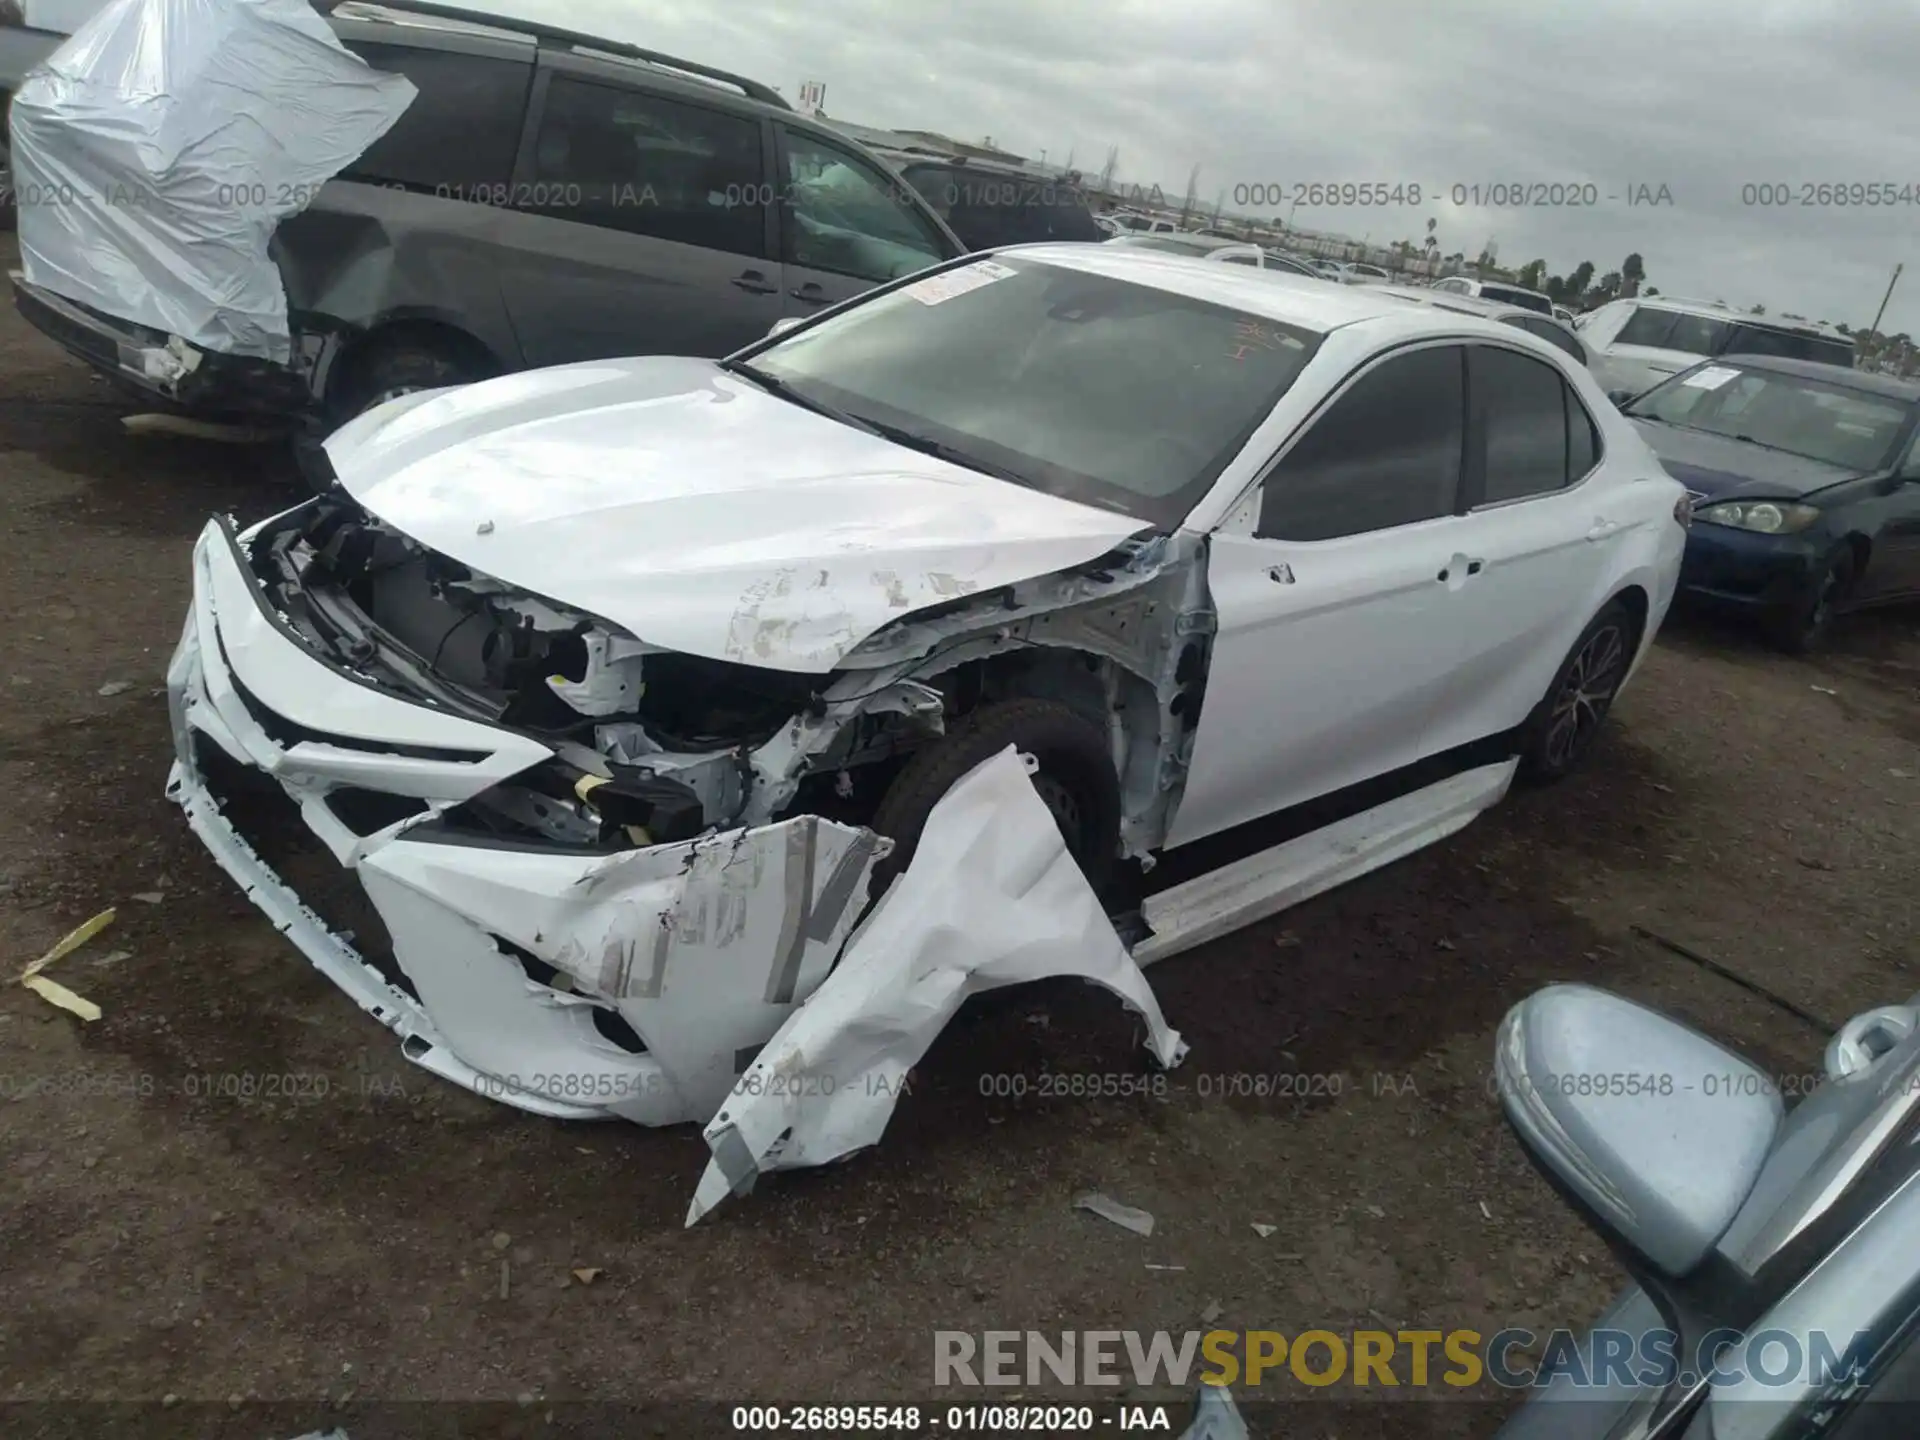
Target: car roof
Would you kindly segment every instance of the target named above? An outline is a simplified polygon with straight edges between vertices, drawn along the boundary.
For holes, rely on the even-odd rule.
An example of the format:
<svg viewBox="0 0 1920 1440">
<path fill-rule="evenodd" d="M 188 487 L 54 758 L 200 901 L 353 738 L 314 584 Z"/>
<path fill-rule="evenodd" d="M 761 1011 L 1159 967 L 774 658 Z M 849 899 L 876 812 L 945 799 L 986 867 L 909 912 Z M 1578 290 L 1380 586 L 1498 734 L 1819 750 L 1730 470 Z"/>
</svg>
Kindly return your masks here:
<svg viewBox="0 0 1920 1440">
<path fill-rule="evenodd" d="M 751 78 L 607 37 L 433 0 L 316 0 L 316 7 L 338 26 L 349 26 L 353 38 L 427 49 L 466 50 L 477 41 L 485 52 L 529 61 L 542 56 L 567 70 L 670 87 L 701 98 L 728 102 L 731 107 L 755 115 L 778 112 L 783 120 L 819 134 L 846 140 L 828 127 L 805 120 L 773 88 Z"/>
<path fill-rule="evenodd" d="M 1433 312 L 1439 307 L 1413 307 L 1379 287 L 1340 286 L 1289 271 L 1236 266 L 1146 248 L 1100 243 L 1040 242 L 996 251 L 1178 293 L 1320 333 L 1363 321 L 1388 318 L 1408 334 L 1453 333 L 1485 323 L 1472 316 L 1446 318 Z"/>
<path fill-rule="evenodd" d="M 898 170 L 910 167 L 932 167 L 972 172 L 985 172 L 1026 179 L 1055 186 L 1079 187 L 1083 182 L 1077 173 L 1071 172 L 1056 175 L 1037 172 L 1016 162 L 984 157 L 950 155 L 904 147 L 868 145 L 869 150 L 883 157 Z"/>
<path fill-rule="evenodd" d="M 1197 248 L 1210 250 L 1247 245 L 1252 243 L 1221 237 L 1189 232 L 1164 232 L 1156 235 L 1136 236 L 1117 236 L 1104 243 L 1113 244 L 1118 248 L 1133 249 L 1154 249 L 1154 244 L 1128 242 L 1161 242 L 1172 240 L 1189 244 Z"/>
<path fill-rule="evenodd" d="M 1772 372 L 1793 377 L 1826 382 L 1906 402 L 1920 402 L 1920 382 L 1840 365 L 1772 356 L 1744 355 L 1733 352 L 1703 363 L 1736 363 L 1745 369 Z"/>
</svg>

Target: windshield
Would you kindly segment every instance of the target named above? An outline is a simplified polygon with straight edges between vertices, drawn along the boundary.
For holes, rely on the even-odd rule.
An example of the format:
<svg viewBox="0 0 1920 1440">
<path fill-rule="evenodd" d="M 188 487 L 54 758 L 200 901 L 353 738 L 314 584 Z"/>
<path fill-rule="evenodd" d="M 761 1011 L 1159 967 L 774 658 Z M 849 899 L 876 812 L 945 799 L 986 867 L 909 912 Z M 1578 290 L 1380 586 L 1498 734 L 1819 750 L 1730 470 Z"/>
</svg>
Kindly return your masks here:
<svg viewBox="0 0 1920 1440">
<path fill-rule="evenodd" d="M 1546 296 L 1524 289 L 1493 284 L 1482 284 L 1480 292 L 1481 298 L 1511 304 L 1546 315 L 1552 315 L 1554 307 Z"/>
<path fill-rule="evenodd" d="M 1669 380 L 1626 408 L 1629 415 L 1757 443 L 1860 473 L 1886 467 L 1912 407 L 1905 402 L 1826 381 L 1722 363 L 1702 366 Z"/>
<path fill-rule="evenodd" d="M 1318 345 L 1319 335 L 1272 320 L 1155 288 L 1023 258 L 979 261 L 907 284 L 761 350 L 741 368 L 766 375 L 808 401 L 941 447 L 947 457 L 1056 495 L 1132 515 L 1160 527 L 1178 525 L 1293 382 Z"/>
</svg>

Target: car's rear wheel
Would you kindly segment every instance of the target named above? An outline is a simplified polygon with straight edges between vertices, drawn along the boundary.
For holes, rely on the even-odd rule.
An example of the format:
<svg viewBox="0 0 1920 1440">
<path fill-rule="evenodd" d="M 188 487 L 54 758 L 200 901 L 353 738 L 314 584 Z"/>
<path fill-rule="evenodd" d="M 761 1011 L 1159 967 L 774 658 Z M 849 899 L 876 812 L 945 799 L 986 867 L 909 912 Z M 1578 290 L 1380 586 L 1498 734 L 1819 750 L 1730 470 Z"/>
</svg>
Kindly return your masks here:
<svg viewBox="0 0 1920 1440">
<path fill-rule="evenodd" d="M 1595 742 L 1620 686 L 1624 683 L 1639 637 L 1639 627 L 1631 608 L 1617 600 L 1605 606 L 1580 635 L 1538 707 L 1522 728 L 1519 754 L 1521 775 L 1532 783 L 1550 783 L 1570 773 L 1583 762 Z"/>
<path fill-rule="evenodd" d="M 873 894 L 907 866 L 934 805 L 970 770 L 1010 746 L 1038 762 L 1032 783 L 1061 832 L 1067 848 L 1097 891 L 1109 885 L 1116 868 L 1122 799 L 1106 736 L 1090 721 L 1062 702 L 1038 699 L 1016 699 L 985 704 L 954 723 L 943 737 L 917 751 L 896 775 L 876 810 L 872 828 L 895 841 L 894 854 L 876 871 Z"/>
<path fill-rule="evenodd" d="M 1802 654 L 1820 648 L 1830 637 L 1835 614 L 1854 586 L 1858 573 L 1856 558 L 1850 545 L 1842 543 L 1829 552 L 1820 570 L 1807 587 L 1783 608 L 1768 615 L 1763 622 L 1763 633 L 1776 648 L 1791 654 Z"/>
</svg>

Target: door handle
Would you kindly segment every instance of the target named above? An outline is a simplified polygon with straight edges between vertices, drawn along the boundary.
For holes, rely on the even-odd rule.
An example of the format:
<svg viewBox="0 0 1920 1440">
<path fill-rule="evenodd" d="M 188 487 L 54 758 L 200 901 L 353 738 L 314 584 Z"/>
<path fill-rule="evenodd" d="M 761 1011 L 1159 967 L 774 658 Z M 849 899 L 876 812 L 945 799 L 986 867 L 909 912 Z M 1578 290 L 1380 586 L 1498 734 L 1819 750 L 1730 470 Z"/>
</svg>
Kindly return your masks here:
<svg viewBox="0 0 1920 1440">
<path fill-rule="evenodd" d="M 750 270 L 735 278 L 730 282 L 737 287 L 754 294 L 765 294 L 774 293 L 778 287 L 768 282 L 762 272 Z"/>
<path fill-rule="evenodd" d="M 1468 576 L 1479 575 L 1483 571 L 1484 562 L 1480 560 L 1473 560 L 1468 565 L 1467 570 Z"/>
<path fill-rule="evenodd" d="M 1597 541 L 1608 537 L 1622 528 L 1620 522 L 1602 517 L 1596 517 L 1590 529 L 1586 532 L 1585 539 L 1589 541 Z"/>
<path fill-rule="evenodd" d="M 789 295 L 794 299 L 813 304 L 825 303 L 828 298 L 817 283 L 809 282 L 789 290 Z"/>
</svg>

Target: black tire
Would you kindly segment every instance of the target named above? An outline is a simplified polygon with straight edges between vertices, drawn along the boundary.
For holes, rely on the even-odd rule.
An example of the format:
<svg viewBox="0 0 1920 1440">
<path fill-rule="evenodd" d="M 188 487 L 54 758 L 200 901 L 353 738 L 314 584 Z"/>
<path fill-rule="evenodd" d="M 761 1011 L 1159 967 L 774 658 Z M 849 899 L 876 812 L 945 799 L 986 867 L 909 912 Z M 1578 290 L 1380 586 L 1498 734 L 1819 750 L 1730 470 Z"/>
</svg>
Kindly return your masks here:
<svg viewBox="0 0 1920 1440">
<path fill-rule="evenodd" d="M 1830 637 L 1835 613 L 1851 591 L 1857 579 L 1857 561 L 1851 546 L 1843 542 L 1830 551 L 1821 570 L 1804 591 L 1785 607 L 1767 616 L 1762 623 L 1763 634 L 1774 647 L 1789 654 L 1804 654 L 1821 648 Z"/>
<path fill-rule="evenodd" d="M 1061 702 L 1039 699 L 1018 699 L 985 704 L 952 725 L 944 736 L 916 752 L 898 773 L 876 809 L 872 828 L 895 841 L 895 852 L 875 871 L 874 895 L 909 863 L 930 812 L 942 797 L 973 768 L 1011 745 L 1039 762 L 1032 780 L 1060 829 L 1069 850 L 1097 892 L 1111 883 L 1117 866 L 1121 795 L 1106 736 L 1084 716 Z"/>
<path fill-rule="evenodd" d="M 1585 759 L 1602 727 L 1613 700 L 1625 678 L 1639 642 L 1639 622 L 1628 605 L 1616 599 L 1603 608 L 1581 633 L 1539 704 L 1520 730 L 1520 777 L 1532 784 L 1552 783 L 1573 772 Z"/>
<path fill-rule="evenodd" d="M 332 388 L 328 406 L 335 424 L 342 424 L 376 405 L 408 393 L 468 383 L 486 377 L 487 370 L 475 356 L 450 343 L 408 337 L 376 342 L 364 354 L 346 356 L 346 371 Z"/>
</svg>

